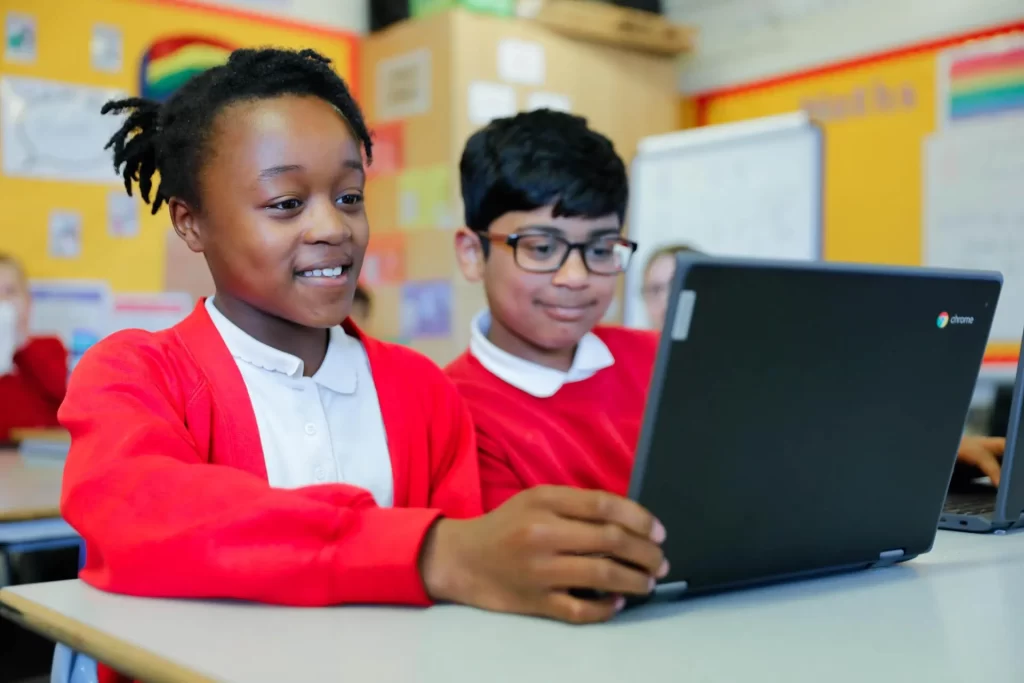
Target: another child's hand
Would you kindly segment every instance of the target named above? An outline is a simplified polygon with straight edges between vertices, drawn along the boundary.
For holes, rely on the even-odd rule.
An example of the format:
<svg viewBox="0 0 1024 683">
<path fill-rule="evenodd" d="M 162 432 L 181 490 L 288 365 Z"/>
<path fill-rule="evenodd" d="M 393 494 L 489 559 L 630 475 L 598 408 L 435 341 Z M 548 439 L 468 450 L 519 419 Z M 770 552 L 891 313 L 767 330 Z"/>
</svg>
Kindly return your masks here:
<svg viewBox="0 0 1024 683">
<path fill-rule="evenodd" d="M 958 461 L 976 467 L 990 479 L 994 485 L 999 486 L 1001 472 L 1000 461 L 1003 455 L 1005 447 L 1005 439 L 992 437 L 964 437 L 961 442 L 958 452 Z"/>
<path fill-rule="evenodd" d="M 531 489 L 518 494 L 495 511 L 473 520 L 441 520 L 436 524 L 426 542 L 421 561 L 421 571 L 428 594 L 435 600 L 456 602 L 497 611 L 543 616 L 575 623 L 606 621 L 622 607 L 622 594 L 646 595 L 651 591 L 655 577 L 663 577 L 668 570 L 660 545 L 666 535 L 663 526 L 647 511 L 633 501 L 605 492 L 550 486 Z M 602 600 L 589 600 L 570 596 L 569 589 L 593 589 L 612 596 Z"/>
</svg>

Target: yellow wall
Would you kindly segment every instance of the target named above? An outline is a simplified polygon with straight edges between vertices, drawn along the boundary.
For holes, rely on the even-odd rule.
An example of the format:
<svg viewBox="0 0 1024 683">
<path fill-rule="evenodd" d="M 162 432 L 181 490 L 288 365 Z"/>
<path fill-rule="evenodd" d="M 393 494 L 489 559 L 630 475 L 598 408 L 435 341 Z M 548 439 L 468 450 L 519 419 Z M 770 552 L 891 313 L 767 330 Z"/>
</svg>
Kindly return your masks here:
<svg viewBox="0 0 1024 683">
<path fill-rule="evenodd" d="M 357 45 L 352 36 L 271 22 L 234 13 L 182 7 L 170 2 L 149 2 L 142 0 L 4 0 L 2 9 L 36 16 L 38 35 L 38 58 L 35 64 L 1 63 L 0 72 L 5 75 L 46 79 L 92 86 L 118 88 L 137 95 L 141 56 L 153 40 L 182 33 L 217 38 L 237 46 L 273 45 L 316 49 L 334 60 L 336 69 L 346 78 L 352 73 Z M 163 209 L 155 218 L 143 207 L 138 238 L 116 239 L 107 235 L 106 197 L 117 185 L 70 183 L 0 176 L 0 197 L 4 197 L 4 215 L 0 222 L 0 248 L 23 260 L 31 278 L 89 278 L 108 279 L 115 291 L 158 291 L 163 289 L 165 268 L 165 235 L 169 222 Z M 81 256 L 75 259 L 52 259 L 47 254 L 47 220 L 50 209 L 65 209 L 80 212 L 83 218 Z M 124 42 L 124 65 L 121 73 L 102 73 L 91 68 L 89 54 L 90 31 L 96 22 L 121 28 Z"/>
<path fill-rule="evenodd" d="M 827 260 L 912 265 L 921 264 L 923 222 L 922 207 L 923 182 L 922 147 L 926 137 L 936 129 L 936 60 L 939 48 L 923 50 L 724 94 L 707 96 L 698 103 L 698 116 L 703 123 L 716 124 L 805 109 L 822 122 L 825 130 L 824 246 Z M 990 359 L 1016 355 L 1017 345 L 996 344 L 990 350 Z M 685 99 L 680 106 L 680 117 L 684 127 L 690 106 Z"/>
</svg>

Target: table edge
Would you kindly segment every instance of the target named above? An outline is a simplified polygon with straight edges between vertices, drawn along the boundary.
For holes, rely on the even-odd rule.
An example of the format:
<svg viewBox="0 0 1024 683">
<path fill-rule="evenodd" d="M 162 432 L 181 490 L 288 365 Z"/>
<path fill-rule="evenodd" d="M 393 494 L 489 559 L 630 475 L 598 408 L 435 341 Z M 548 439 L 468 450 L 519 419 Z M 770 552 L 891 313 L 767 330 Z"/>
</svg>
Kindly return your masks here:
<svg viewBox="0 0 1024 683">
<path fill-rule="evenodd" d="M 61 513 L 59 505 L 54 506 L 48 506 L 0 509 L 0 523 L 10 522 L 31 521 L 42 519 L 57 518 L 61 517 Z"/>
<path fill-rule="evenodd" d="M 0 613 L 12 621 L 48 639 L 65 645 L 76 651 L 83 653 L 137 680 L 151 681 L 155 683 L 214 683 L 214 679 L 173 661 L 162 657 L 134 644 L 115 637 L 15 592 L 9 588 L 2 588 L 0 592 Z"/>
</svg>

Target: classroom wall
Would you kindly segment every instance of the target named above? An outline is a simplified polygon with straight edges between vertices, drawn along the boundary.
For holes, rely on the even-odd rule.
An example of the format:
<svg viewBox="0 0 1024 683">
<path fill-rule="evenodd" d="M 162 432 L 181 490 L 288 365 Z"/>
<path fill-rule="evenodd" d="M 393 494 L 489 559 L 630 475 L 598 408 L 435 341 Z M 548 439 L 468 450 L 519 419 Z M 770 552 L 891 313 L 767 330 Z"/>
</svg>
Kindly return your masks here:
<svg viewBox="0 0 1024 683">
<path fill-rule="evenodd" d="M 717 124 L 804 109 L 821 121 L 825 130 L 824 246 L 826 259 L 839 261 L 919 265 L 922 257 L 922 142 L 937 128 L 937 57 L 943 49 L 974 39 L 1024 29 L 1024 21 L 870 57 L 756 85 L 685 99 L 680 104 L 680 119 L 696 108 L 695 119 L 700 124 Z M 990 348 L 990 359 L 1016 355 L 1016 345 L 1004 344 Z"/>
<path fill-rule="evenodd" d="M 665 14 L 674 20 L 698 27 L 699 49 L 687 59 L 680 73 L 680 90 L 689 93 L 701 93 L 755 82 L 866 55 L 1024 19 L 1024 3 L 1017 0 L 663 0 Z"/>
<path fill-rule="evenodd" d="M 369 0 L 193 0 L 198 4 L 251 12 L 257 12 L 280 18 L 291 19 L 306 23 L 329 27 L 361 35 L 368 31 L 369 23 Z"/>
<path fill-rule="evenodd" d="M 140 72 L 143 55 L 156 40 L 190 35 L 214 39 L 229 47 L 268 45 L 315 48 L 334 60 L 337 70 L 355 84 L 358 41 L 352 34 L 294 24 L 285 25 L 258 18 L 169 1 L 127 0 L 5 0 L 4 9 L 34 20 L 37 36 L 36 59 L 27 62 L 4 58 L 1 76 L 54 81 L 74 87 L 86 86 L 114 89 L 135 95 L 140 91 Z M 164 209 L 155 217 L 138 200 L 133 204 L 139 231 L 134 235 L 117 235 L 112 229 L 111 198 L 123 195 L 124 188 L 112 171 L 108 182 L 77 182 L 0 174 L 0 195 L 8 200 L 0 228 L 0 248 L 22 259 L 31 278 L 107 279 L 114 291 L 158 292 L 168 286 L 167 273 L 171 273 L 170 289 L 180 288 L 174 278 L 190 271 L 205 274 L 201 258 L 179 248 L 168 236 L 170 226 Z M 84 131 L 99 141 L 106 133 L 95 131 L 97 117 L 75 120 L 75 116 L 99 107 L 66 94 L 66 102 L 29 101 L 42 113 L 26 118 L 37 129 L 33 134 L 46 138 L 45 125 L 80 140 Z M 56 256 L 48 234 L 54 211 L 80 217 L 80 254 L 68 256 Z M 123 52 L 120 69 L 98 70 L 89 56 L 96 26 L 106 26 L 122 38 Z M 192 64 L 187 61 L 172 66 L 171 72 L 185 73 Z M 20 129 L 5 131 L 5 135 L 21 135 Z M 9 138 L 0 144 L 16 144 Z"/>
</svg>

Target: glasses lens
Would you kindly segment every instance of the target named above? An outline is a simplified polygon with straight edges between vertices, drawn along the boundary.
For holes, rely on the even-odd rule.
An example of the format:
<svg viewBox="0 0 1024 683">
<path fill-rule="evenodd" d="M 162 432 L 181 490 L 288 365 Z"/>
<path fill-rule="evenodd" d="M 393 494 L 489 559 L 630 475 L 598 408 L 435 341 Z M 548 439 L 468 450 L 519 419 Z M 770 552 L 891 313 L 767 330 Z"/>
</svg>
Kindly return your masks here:
<svg viewBox="0 0 1024 683">
<path fill-rule="evenodd" d="M 610 238 L 596 241 L 587 247 L 586 254 L 587 265 L 593 272 L 603 274 L 614 274 L 622 272 L 626 269 L 633 254 L 632 246 L 619 238 Z"/>
<path fill-rule="evenodd" d="M 553 236 L 547 235 L 521 235 L 517 241 L 515 254 L 517 263 L 523 269 L 536 272 L 544 272 L 556 270 L 560 264 L 568 248 L 567 243 Z"/>
</svg>

